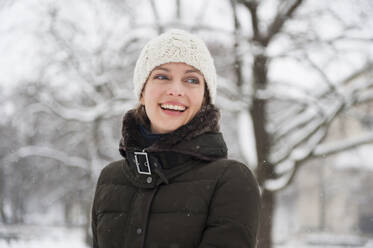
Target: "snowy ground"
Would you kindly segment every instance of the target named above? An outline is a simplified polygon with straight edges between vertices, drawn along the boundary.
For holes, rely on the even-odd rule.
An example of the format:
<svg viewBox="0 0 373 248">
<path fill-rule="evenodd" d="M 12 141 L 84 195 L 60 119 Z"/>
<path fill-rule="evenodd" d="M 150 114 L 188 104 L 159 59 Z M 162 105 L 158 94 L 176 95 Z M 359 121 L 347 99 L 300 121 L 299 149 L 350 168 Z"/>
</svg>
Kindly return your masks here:
<svg viewBox="0 0 373 248">
<path fill-rule="evenodd" d="M 342 234 L 320 233 L 306 233 L 300 235 L 294 236 L 292 239 L 277 243 L 274 247 L 277 248 L 373 248 L 373 238 L 364 237 L 348 234 Z"/>
<path fill-rule="evenodd" d="M 0 248 L 69 248 L 88 248 L 88 246 L 84 244 L 83 240 L 84 240 L 82 229 L 76 228 L 57 227 L 41 226 L 4 226 L 0 225 Z"/>
<path fill-rule="evenodd" d="M 81 228 L 75 228 L 39 226 L 4 226 L 0 225 L 0 248 L 81 248 L 89 248 L 84 242 L 84 236 Z M 274 248 L 373 248 L 373 239 L 365 237 L 366 238 L 352 235 L 339 235 L 323 233 L 313 233 L 294 236 L 292 240 L 285 240 L 274 245 Z"/>
</svg>

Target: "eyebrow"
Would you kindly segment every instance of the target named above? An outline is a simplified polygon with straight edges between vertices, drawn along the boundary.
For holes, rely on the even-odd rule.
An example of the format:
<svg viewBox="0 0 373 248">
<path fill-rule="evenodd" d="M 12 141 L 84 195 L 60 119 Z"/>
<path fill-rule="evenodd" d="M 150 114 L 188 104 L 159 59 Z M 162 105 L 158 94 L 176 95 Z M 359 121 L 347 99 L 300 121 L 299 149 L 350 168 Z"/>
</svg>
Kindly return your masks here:
<svg viewBox="0 0 373 248">
<path fill-rule="evenodd" d="M 168 72 L 170 71 L 166 68 L 161 67 L 157 67 L 153 70 L 162 70 Z"/>
<path fill-rule="evenodd" d="M 203 75 L 200 73 L 201 72 L 195 69 L 189 69 L 191 70 L 187 70 L 183 73 L 197 73 Z M 153 70 L 162 70 L 168 72 L 170 72 L 170 70 L 166 68 L 162 67 L 157 67 Z"/>
<path fill-rule="evenodd" d="M 197 73 L 201 74 L 198 70 L 192 69 L 190 70 L 186 70 L 185 73 Z"/>
</svg>

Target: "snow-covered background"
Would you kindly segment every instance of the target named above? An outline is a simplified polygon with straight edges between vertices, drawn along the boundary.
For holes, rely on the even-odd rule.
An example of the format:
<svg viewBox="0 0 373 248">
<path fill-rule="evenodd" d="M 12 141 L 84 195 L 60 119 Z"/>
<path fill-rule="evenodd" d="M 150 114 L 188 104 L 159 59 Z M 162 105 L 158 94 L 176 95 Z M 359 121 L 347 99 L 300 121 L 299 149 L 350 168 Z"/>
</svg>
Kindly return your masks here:
<svg viewBox="0 0 373 248">
<path fill-rule="evenodd" d="M 132 92 L 132 73 L 138 54 L 145 42 L 159 33 L 170 28 L 183 28 L 196 33 L 206 41 L 215 59 L 219 78 L 217 103 L 222 111 L 222 130 L 228 144 L 230 157 L 244 161 L 256 172 L 263 191 L 274 193 L 276 200 L 272 231 L 275 247 L 373 247 L 373 195 L 371 191 L 373 175 L 373 164 L 371 157 L 373 138 L 373 3 L 369 0 L 304 1 L 280 0 L 246 1 L 214 0 L 67 0 L 63 1 L 43 0 L 2 0 L 0 6 L 0 248 L 41 247 L 89 247 L 89 211 L 97 176 L 105 164 L 120 157 L 117 151 L 121 115 L 137 104 Z M 261 111 L 259 102 L 266 103 Z"/>
</svg>

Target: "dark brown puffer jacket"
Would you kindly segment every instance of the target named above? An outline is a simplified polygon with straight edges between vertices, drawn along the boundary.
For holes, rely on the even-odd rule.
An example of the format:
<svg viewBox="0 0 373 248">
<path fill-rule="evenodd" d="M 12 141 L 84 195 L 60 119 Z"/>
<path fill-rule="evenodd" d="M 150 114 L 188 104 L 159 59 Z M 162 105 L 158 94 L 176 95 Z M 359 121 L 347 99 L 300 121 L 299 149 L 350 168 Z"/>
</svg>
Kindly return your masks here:
<svg viewBox="0 0 373 248">
<path fill-rule="evenodd" d="M 123 123 L 123 138 L 119 149 L 126 159 L 111 163 L 103 169 L 98 181 L 92 209 L 92 225 L 94 248 L 206 248 L 210 247 L 233 248 L 248 248 L 255 247 L 260 205 L 258 185 L 250 170 L 243 163 L 226 159 L 226 148 L 222 135 L 218 131 L 217 121 L 219 117 L 218 111 L 212 106 L 201 112 L 189 123 L 145 149 L 147 155 L 143 153 L 135 155 L 135 152 L 141 152 L 141 136 L 138 130 L 138 124 L 131 111 L 126 114 Z M 149 165 L 141 163 L 146 161 L 145 155 L 149 161 Z"/>
</svg>

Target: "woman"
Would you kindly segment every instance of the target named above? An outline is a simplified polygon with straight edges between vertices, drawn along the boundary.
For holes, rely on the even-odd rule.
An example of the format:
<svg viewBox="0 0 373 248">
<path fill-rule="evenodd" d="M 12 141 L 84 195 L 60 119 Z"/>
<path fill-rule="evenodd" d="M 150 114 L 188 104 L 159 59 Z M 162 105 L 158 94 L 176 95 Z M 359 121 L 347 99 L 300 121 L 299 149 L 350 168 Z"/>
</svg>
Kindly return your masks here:
<svg viewBox="0 0 373 248">
<path fill-rule="evenodd" d="M 97 248 L 163 248 L 222 247 L 227 248 L 254 247 L 256 242 L 260 201 L 258 186 L 252 174 L 243 163 L 226 159 L 227 149 L 219 128 L 220 115 L 218 109 L 213 105 L 216 93 L 216 74 L 213 60 L 204 42 L 196 36 L 181 30 L 172 30 L 153 39 L 144 47 L 136 64 L 134 75 L 134 86 L 136 95 L 139 99 L 139 107 L 126 113 L 123 119 L 122 136 L 119 149 L 124 159 L 107 165 L 102 171 L 98 181 L 92 211 L 93 247 Z"/>
</svg>

